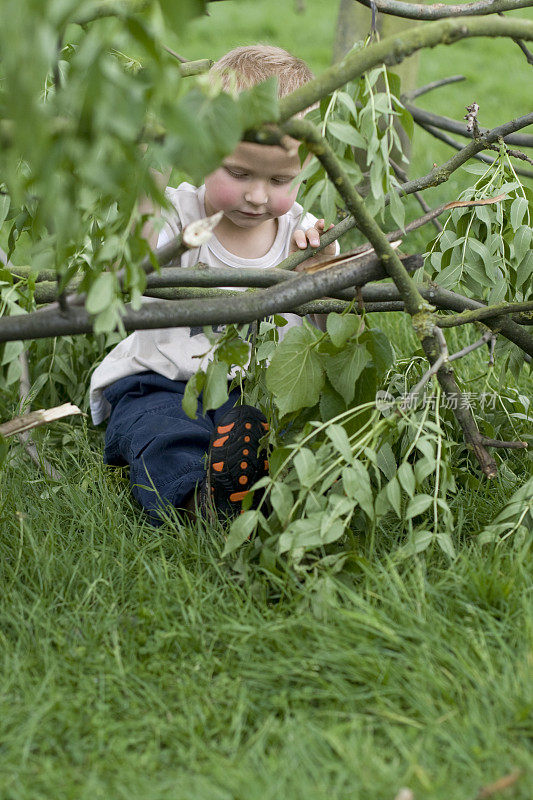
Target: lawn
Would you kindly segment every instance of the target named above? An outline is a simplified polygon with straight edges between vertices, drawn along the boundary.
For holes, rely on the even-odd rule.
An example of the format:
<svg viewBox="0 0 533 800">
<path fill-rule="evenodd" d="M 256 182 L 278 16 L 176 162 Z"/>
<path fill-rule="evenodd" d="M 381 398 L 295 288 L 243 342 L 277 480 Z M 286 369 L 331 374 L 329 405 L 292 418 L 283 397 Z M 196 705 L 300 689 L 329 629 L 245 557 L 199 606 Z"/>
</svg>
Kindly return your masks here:
<svg viewBox="0 0 533 800">
<path fill-rule="evenodd" d="M 486 796 L 529 800 L 533 795 L 532 745 L 533 741 L 533 618 L 531 537 L 510 537 L 498 544 L 481 545 L 471 533 L 500 510 L 514 487 L 504 469 L 494 484 L 459 491 L 452 500 L 457 513 L 454 560 L 435 549 L 407 559 L 399 558 L 404 541 L 400 523 L 383 525 L 374 543 L 360 535 L 347 572 L 299 580 L 290 572 L 274 581 L 261 571 L 223 560 L 224 530 L 172 520 L 160 528 L 150 527 L 130 498 L 125 474 L 101 465 L 102 432 L 83 421 L 59 422 L 39 437 L 41 450 L 65 477 L 60 485 L 50 484 L 14 443 L 0 474 L 0 800 L 392 800 L 407 786 L 418 800 L 472 800 Z M 317 74 L 330 63 L 335 21 L 331 3 L 245 0 L 210 4 L 210 17 L 192 23 L 182 39 L 168 43 L 191 58 L 219 55 L 233 45 L 261 40 L 281 44 L 308 60 Z M 525 112 L 525 86 L 532 81 L 520 51 L 508 42 L 479 40 L 426 52 L 421 59 L 420 83 L 461 71 L 470 81 L 423 98 L 428 107 L 461 119 L 463 106 L 475 98 L 486 111 L 485 123 L 492 126 Z M 422 174 L 451 153 L 416 134 L 413 175 Z M 410 352 L 408 325 L 396 314 L 372 320 L 388 331 L 400 354 Z M 486 354 L 479 351 L 460 365 L 466 380 L 484 371 Z M 449 183 L 435 191 L 435 203 L 453 199 L 460 186 Z M 489 794 L 479 790 L 510 774 L 509 788 Z M 15 393 L 0 400 L 3 417 L 15 414 Z M 512 81 L 492 68 L 504 60 Z M 530 376 L 515 387 L 530 395 Z M 522 455 L 510 455 L 516 469 Z"/>
</svg>

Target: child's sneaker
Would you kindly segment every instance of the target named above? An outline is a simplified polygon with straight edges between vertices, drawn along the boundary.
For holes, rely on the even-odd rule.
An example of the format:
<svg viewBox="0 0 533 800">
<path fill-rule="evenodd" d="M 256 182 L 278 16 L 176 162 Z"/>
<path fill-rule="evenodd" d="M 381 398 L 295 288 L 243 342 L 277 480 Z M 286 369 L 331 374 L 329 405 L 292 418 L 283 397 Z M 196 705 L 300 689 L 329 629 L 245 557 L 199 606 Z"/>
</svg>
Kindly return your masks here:
<svg viewBox="0 0 533 800">
<path fill-rule="evenodd" d="M 219 518 L 232 517 L 240 513 L 242 501 L 252 485 L 268 473 L 268 461 L 264 450 L 258 453 L 259 442 L 269 429 L 265 416 L 255 407 L 244 405 L 234 407 L 221 418 L 211 439 L 208 455 L 206 490 L 208 504 L 213 506 Z M 256 506 L 262 492 L 256 492 L 253 505 Z"/>
</svg>

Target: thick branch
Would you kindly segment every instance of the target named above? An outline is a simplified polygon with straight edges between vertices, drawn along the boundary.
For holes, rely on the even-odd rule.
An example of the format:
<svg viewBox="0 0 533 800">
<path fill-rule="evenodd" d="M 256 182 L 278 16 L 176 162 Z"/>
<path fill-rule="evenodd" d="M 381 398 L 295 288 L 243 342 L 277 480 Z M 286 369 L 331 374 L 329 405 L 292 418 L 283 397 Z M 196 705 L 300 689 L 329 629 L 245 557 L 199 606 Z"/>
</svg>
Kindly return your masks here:
<svg viewBox="0 0 533 800">
<path fill-rule="evenodd" d="M 364 49 L 349 53 L 345 58 L 331 67 L 314 80 L 280 100 L 280 121 L 286 121 L 297 113 L 303 111 L 323 97 L 358 77 L 368 70 L 383 63 L 387 66 L 394 66 L 413 53 L 423 48 L 444 44 L 448 45 L 465 38 L 484 36 L 494 37 L 499 36 L 529 40 L 533 40 L 533 21 L 507 18 L 468 18 L 463 17 L 453 20 L 444 20 L 410 28 L 403 33 L 390 36 Z"/>
<path fill-rule="evenodd" d="M 178 304 L 170 302 L 149 302 L 138 311 L 127 310 L 122 319 L 125 331 L 182 326 L 248 322 L 276 313 L 290 310 L 303 303 L 317 299 L 353 285 L 355 280 L 361 277 L 361 265 L 359 260 L 355 265 L 342 265 L 310 275 L 302 274 L 293 275 L 279 286 L 275 286 L 253 293 L 248 293 L 239 298 L 239 303 L 228 304 L 227 297 L 214 297 L 208 300 L 184 300 Z M 73 308 L 65 315 L 55 310 L 45 310 L 31 314 L 0 318 L 0 341 L 40 338 L 62 335 L 92 333 L 92 320 L 86 311 L 80 308 Z"/>
<path fill-rule="evenodd" d="M 357 0 L 355 1 L 371 9 L 373 4 L 379 13 L 420 21 L 425 20 L 435 20 L 455 17 L 480 16 L 530 7 L 533 3 L 532 0 L 477 0 L 476 2 L 453 5 L 441 4 L 441 3 L 429 5 L 401 2 L 401 0 Z"/>
</svg>

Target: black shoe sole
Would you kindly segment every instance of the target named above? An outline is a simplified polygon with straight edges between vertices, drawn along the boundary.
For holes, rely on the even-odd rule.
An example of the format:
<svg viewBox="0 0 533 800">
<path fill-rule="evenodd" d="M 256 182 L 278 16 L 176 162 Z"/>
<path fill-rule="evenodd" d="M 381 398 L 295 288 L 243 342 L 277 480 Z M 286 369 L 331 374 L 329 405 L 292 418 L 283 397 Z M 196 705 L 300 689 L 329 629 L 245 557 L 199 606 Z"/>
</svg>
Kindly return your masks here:
<svg viewBox="0 0 533 800">
<path fill-rule="evenodd" d="M 259 441 L 267 432 L 269 427 L 264 415 L 253 406 L 236 406 L 221 418 L 211 439 L 208 457 L 207 482 L 207 495 L 219 516 L 234 516 L 240 513 L 243 499 L 248 493 L 251 486 L 262 477 L 268 474 L 268 462 L 265 451 L 258 452 Z M 258 497 L 254 496 L 254 507 L 258 501 Z"/>
</svg>

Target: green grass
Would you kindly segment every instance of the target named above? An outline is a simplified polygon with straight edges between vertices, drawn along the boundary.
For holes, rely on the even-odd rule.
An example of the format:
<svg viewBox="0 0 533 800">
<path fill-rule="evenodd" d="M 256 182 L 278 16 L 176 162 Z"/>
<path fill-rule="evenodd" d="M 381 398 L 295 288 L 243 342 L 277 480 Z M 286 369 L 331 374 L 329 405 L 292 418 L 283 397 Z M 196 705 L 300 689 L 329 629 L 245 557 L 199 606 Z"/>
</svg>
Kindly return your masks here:
<svg viewBox="0 0 533 800">
<path fill-rule="evenodd" d="M 393 800 L 401 786 L 411 787 L 417 800 L 474 800 L 480 788 L 517 768 L 523 773 L 512 788 L 496 797 L 529 800 L 533 795 L 531 700 L 533 693 L 532 645 L 531 542 L 511 537 L 499 546 L 479 546 L 474 532 L 499 511 L 512 490 L 505 476 L 452 498 L 457 515 L 455 562 L 435 550 L 405 561 L 396 556 L 405 539 L 399 524 L 383 528 L 371 554 L 370 542 L 361 536 L 345 577 L 325 576 L 300 586 L 289 574 L 273 586 L 260 571 L 233 570 L 221 557 L 224 531 L 172 521 L 157 530 L 148 525 L 130 498 L 125 477 L 101 464 L 102 435 L 75 423 L 58 423 L 42 440 L 43 453 L 64 473 L 61 486 L 50 485 L 13 442 L 9 461 L 0 475 L 0 800 L 301 800 Z M 319 0 L 306 0 L 307 15 L 297 15 L 291 2 L 212 3 L 210 16 L 189 27 L 186 42 L 169 42 L 190 57 L 217 56 L 233 45 L 259 40 L 277 42 L 307 59 L 317 72 L 329 65 L 335 15 Z M 478 42 L 433 50 L 422 56 L 422 82 L 467 69 L 481 82 L 474 95 L 459 88 L 439 90 L 434 107 L 460 119 L 462 106 L 474 99 L 490 111 L 486 124 L 496 124 L 523 112 L 525 80 L 503 81 L 497 94 L 492 71 L 478 68 L 479 52 L 490 58 L 523 57 L 509 43 Z M 398 314 L 378 320 L 401 350 L 408 351 L 410 330 Z M 428 142 L 412 168 L 417 175 L 450 154 Z M 477 351 L 458 366 L 465 379 L 483 371 L 487 351 Z M 427 198 L 430 203 L 454 199 L 459 187 L 449 183 Z M 3 397 L 2 413 L 14 413 L 15 398 Z M 525 375 L 521 391 L 530 389 Z"/>
<path fill-rule="evenodd" d="M 532 795 L 531 750 L 531 614 L 530 549 L 528 543 L 510 540 L 504 546 L 480 548 L 469 534 L 468 524 L 457 532 L 458 558 L 452 565 L 436 552 L 407 562 L 394 558 L 402 538 L 384 534 L 371 561 L 364 538 L 344 581 L 327 576 L 303 589 L 286 580 L 270 591 L 258 572 L 247 576 L 233 572 L 220 558 L 222 532 L 170 523 L 157 530 L 146 524 L 129 501 L 126 482 L 101 466 L 98 450 L 77 427 L 77 448 L 59 460 L 67 481 L 50 497 L 45 481 L 17 454 L 3 475 L 0 567 L 3 590 L 0 611 L 2 674 L 0 686 L 0 795 L 3 799 L 70 798 L 215 798 L 251 800 L 258 798 L 393 798 L 401 785 L 412 788 L 417 798 L 474 798 L 479 788 L 518 767 L 524 771 L 511 796 L 528 800 Z M 480 512 L 485 502 L 493 509 L 498 500 L 486 490 L 478 498 Z"/>
</svg>

